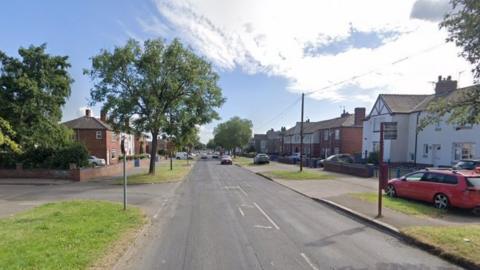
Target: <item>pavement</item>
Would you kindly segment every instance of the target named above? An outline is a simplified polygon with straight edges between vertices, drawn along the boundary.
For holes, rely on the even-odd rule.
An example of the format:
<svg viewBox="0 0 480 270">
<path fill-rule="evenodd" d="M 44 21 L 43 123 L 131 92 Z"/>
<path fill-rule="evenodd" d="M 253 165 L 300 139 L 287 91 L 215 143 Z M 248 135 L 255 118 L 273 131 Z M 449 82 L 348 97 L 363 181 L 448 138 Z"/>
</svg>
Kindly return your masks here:
<svg viewBox="0 0 480 270">
<path fill-rule="evenodd" d="M 390 235 L 375 229 L 364 223 L 316 202 L 290 189 L 275 183 L 237 166 L 219 165 L 217 161 L 198 161 L 190 174 L 176 190 L 171 203 L 153 220 L 149 228 L 135 244 L 135 248 L 120 260 L 114 269 L 207 269 L 211 270 L 262 269 L 304 269 L 308 270 L 329 269 L 460 269 L 455 266 L 426 252 L 410 246 Z"/>
<path fill-rule="evenodd" d="M 463 211 L 458 209 L 451 211 L 437 218 L 433 218 L 425 216 L 414 216 L 405 214 L 383 207 L 382 217 L 377 219 L 377 204 L 365 201 L 351 196 L 352 193 L 378 193 L 378 179 L 372 178 L 362 178 L 343 174 L 328 172 L 323 172 L 332 176 L 332 180 L 305 180 L 299 181 L 285 180 L 269 178 L 274 181 L 308 197 L 340 205 L 373 220 L 382 222 L 399 230 L 412 226 L 449 226 L 471 224 L 480 224 L 480 218 L 474 216 L 468 211 Z M 287 164 L 281 164 L 273 161 L 270 165 L 262 166 L 245 166 L 244 168 L 252 172 L 261 174 L 268 171 L 275 170 L 298 170 L 298 166 Z M 322 169 L 303 168 L 306 170 L 318 171 Z"/>
</svg>

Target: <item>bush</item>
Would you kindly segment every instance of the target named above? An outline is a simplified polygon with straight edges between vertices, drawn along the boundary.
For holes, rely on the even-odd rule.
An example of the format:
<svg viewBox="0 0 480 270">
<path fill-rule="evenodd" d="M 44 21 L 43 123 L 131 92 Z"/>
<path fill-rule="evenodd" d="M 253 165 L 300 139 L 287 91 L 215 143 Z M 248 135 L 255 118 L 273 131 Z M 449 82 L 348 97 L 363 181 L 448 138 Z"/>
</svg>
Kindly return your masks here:
<svg viewBox="0 0 480 270">
<path fill-rule="evenodd" d="M 377 152 L 370 152 L 368 156 L 368 163 L 374 164 L 377 165 L 379 164 L 379 153 Z"/>
<path fill-rule="evenodd" d="M 80 167 L 84 167 L 88 165 L 88 158 L 89 156 L 87 148 L 82 144 L 77 142 L 73 142 L 65 146 L 58 148 L 48 148 L 42 147 L 26 150 L 22 155 L 17 158 L 16 162 L 22 162 L 24 168 L 35 168 L 58 169 L 68 169 L 70 164 L 73 163 Z"/>
</svg>

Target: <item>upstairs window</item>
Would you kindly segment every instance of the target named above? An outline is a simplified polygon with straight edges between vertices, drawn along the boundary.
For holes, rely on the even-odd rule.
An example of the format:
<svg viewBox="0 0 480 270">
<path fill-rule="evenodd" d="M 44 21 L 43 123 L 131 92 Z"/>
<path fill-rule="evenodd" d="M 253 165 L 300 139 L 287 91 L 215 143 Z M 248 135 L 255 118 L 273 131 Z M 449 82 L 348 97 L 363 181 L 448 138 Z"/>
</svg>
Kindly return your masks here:
<svg viewBox="0 0 480 270">
<path fill-rule="evenodd" d="M 102 131 L 96 131 L 96 139 L 98 140 L 102 139 Z"/>
<path fill-rule="evenodd" d="M 340 140 L 340 131 L 341 130 L 337 129 L 335 131 L 335 140 Z"/>
<path fill-rule="evenodd" d="M 324 136 L 323 136 L 325 141 L 327 141 L 329 137 L 329 131 L 328 130 L 324 130 Z"/>
</svg>

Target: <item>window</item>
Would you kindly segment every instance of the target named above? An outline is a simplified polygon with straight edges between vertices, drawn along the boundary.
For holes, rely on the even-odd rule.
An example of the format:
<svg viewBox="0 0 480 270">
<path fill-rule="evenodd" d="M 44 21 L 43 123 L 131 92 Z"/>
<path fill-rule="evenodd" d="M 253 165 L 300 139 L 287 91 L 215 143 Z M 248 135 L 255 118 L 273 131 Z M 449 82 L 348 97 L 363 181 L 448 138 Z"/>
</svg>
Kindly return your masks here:
<svg viewBox="0 0 480 270">
<path fill-rule="evenodd" d="M 329 136 L 329 131 L 328 130 L 324 130 L 324 140 L 327 141 Z"/>
<path fill-rule="evenodd" d="M 429 151 L 429 146 L 428 144 L 424 144 L 422 150 L 423 148 L 423 157 L 428 157 Z"/>
<path fill-rule="evenodd" d="M 456 161 L 464 159 L 473 159 L 475 155 L 475 143 L 454 143 L 453 146 L 453 159 Z"/>
<path fill-rule="evenodd" d="M 376 153 L 380 152 L 380 146 L 379 142 L 374 142 L 372 143 L 372 147 L 373 151 L 371 152 L 378 152 Z"/>
<path fill-rule="evenodd" d="M 441 129 L 441 123 L 440 122 L 436 122 L 435 125 L 435 131 L 441 131 L 442 127 Z"/>
<path fill-rule="evenodd" d="M 406 176 L 405 179 L 408 181 L 419 181 L 423 178 L 424 174 L 423 172 L 419 173 L 414 173 Z"/>
<path fill-rule="evenodd" d="M 337 129 L 335 131 L 335 140 L 340 140 L 340 131 L 341 130 Z"/>
<path fill-rule="evenodd" d="M 455 126 L 455 130 L 470 129 L 474 128 L 473 127 L 473 124 L 465 124 L 461 125 L 457 125 Z"/>
<path fill-rule="evenodd" d="M 111 157 L 112 159 L 116 158 L 116 149 L 112 149 L 111 152 Z"/>
<path fill-rule="evenodd" d="M 102 140 L 102 131 L 96 131 L 96 139 L 100 140 L 101 138 Z"/>
</svg>

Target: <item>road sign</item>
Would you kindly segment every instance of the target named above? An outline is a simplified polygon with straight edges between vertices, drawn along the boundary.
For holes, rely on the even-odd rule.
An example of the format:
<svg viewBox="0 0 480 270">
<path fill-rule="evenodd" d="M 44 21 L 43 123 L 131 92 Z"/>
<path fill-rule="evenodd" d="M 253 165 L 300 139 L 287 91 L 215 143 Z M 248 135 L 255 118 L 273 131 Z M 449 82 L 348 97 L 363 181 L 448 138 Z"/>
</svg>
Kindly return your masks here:
<svg viewBox="0 0 480 270">
<path fill-rule="evenodd" d="M 384 140 L 396 140 L 397 138 L 397 122 L 383 122 L 384 128 Z"/>
</svg>

